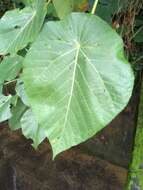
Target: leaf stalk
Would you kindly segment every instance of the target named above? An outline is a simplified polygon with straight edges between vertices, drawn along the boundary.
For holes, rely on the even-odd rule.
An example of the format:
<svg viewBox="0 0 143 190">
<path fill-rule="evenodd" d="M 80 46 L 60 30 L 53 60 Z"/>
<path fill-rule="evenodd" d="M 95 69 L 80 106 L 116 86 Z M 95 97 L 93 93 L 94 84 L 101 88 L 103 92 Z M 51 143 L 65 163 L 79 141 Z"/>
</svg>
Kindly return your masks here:
<svg viewBox="0 0 143 190">
<path fill-rule="evenodd" d="M 92 8 L 91 13 L 92 14 L 94 15 L 96 11 L 97 5 L 99 0 L 95 0 Z"/>
</svg>

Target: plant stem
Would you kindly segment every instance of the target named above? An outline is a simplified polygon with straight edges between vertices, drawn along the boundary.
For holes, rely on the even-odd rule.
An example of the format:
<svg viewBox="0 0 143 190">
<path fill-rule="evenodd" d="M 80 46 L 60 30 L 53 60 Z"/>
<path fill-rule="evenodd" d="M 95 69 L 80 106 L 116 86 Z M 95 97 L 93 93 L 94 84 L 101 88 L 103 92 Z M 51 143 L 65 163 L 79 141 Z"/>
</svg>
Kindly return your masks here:
<svg viewBox="0 0 143 190">
<path fill-rule="evenodd" d="M 97 6 L 99 0 L 95 0 L 93 6 L 91 13 L 91 14 L 95 14 L 95 13 Z"/>
<path fill-rule="evenodd" d="M 134 64 L 138 62 L 142 59 L 143 59 L 143 55 L 140 56 L 140 57 L 135 60 L 135 62 L 133 62 Z"/>
<path fill-rule="evenodd" d="M 49 4 L 51 1 L 52 0 L 48 0 L 47 3 L 48 6 Z"/>
<path fill-rule="evenodd" d="M 128 180 L 128 182 L 126 190 L 133 190 L 138 189 L 142 190 L 143 188 L 143 118 L 142 120 L 143 114 L 143 82 L 142 80 L 141 95 L 139 109 L 138 118 L 137 127 L 135 137 L 134 147 L 133 154 L 132 162 L 130 166 Z"/>
<path fill-rule="evenodd" d="M 4 83 L 4 85 L 8 85 L 9 84 L 17 81 L 17 79 L 15 79 Z"/>
</svg>

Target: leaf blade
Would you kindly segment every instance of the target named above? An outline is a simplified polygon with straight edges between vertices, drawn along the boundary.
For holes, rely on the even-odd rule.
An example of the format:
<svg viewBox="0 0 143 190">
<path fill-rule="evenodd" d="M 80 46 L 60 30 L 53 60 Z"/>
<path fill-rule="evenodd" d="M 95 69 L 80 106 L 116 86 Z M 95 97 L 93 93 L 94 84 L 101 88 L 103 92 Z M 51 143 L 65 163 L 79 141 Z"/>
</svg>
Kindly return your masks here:
<svg viewBox="0 0 143 190">
<path fill-rule="evenodd" d="M 24 67 L 23 80 L 30 104 L 38 122 L 45 132 L 51 143 L 54 157 L 59 153 L 86 140 L 95 134 L 109 123 L 126 105 L 131 95 L 133 86 L 134 77 L 130 66 L 126 60 L 123 53 L 123 43 L 121 39 L 106 23 L 96 16 L 79 13 L 73 13 L 64 20 L 56 23 L 52 22 L 47 23 L 39 37 L 32 47 L 24 63 Z M 38 54 L 34 54 L 35 50 L 40 52 Z M 38 111 L 43 109 L 43 112 Z"/>
<path fill-rule="evenodd" d="M 34 38 L 35 39 L 39 32 L 43 23 L 46 13 L 46 1 L 44 0 L 36 0 L 35 4 L 31 7 L 27 7 L 21 10 L 17 9 L 10 11 L 6 12 L 6 14 L 1 18 L 0 23 L 0 55 L 4 55 L 8 53 L 15 53 L 19 50 L 22 49 L 28 45 L 28 43 L 33 42 Z"/>
</svg>

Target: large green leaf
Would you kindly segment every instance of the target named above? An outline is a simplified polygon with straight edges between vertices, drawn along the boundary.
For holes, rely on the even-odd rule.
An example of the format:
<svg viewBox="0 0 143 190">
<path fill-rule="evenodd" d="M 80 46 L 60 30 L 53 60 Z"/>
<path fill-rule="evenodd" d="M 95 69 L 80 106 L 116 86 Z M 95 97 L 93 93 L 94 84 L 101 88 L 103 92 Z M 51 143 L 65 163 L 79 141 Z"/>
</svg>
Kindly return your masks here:
<svg viewBox="0 0 143 190">
<path fill-rule="evenodd" d="M 123 49 L 123 44 L 122 40 L 115 31 L 112 30 L 110 26 L 98 17 L 93 15 L 81 13 L 74 13 L 61 21 L 45 23 L 45 26 L 36 42 L 32 46 L 24 62 L 24 67 L 23 78 L 26 92 L 33 111 L 39 124 L 43 129 L 49 139 L 53 149 L 53 155 L 55 156 L 59 153 L 90 138 L 109 123 L 126 105 L 131 95 L 133 86 L 134 77 L 130 66 L 124 56 Z"/>
<path fill-rule="evenodd" d="M 17 9 L 10 11 L 6 12 L 6 14 L 1 18 L 0 23 L 0 54 L 14 53 L 23 48 L 30 42 L 34 42 L 33 41 L 39 32 L 40 29 L 43 23 L 46 13 L 46 0 L 36 0 L 36 3 L 31 7 L 27 7 L 21 10 Z"/>
</svg>

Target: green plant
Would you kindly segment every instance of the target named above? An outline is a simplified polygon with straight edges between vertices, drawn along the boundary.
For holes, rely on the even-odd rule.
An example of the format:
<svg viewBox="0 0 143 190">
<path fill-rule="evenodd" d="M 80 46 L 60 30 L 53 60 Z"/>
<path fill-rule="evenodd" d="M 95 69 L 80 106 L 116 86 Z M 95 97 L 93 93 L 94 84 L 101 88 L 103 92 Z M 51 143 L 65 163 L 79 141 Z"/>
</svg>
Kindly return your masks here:
<svg viewBox="0 0 143 190">
<path fill-rule="evenodd" d="M 34 1 L 23 1 L 27 6 L 22 9 L 16 9 L 6 12 L 0 21 L 0 54 L 2 60 L 0 66 L 0 88 L 1 92 L 0 103 L 0 123 L 9 119 L 9 125 L 12 130 L 21 128 L 24 135 L 33 140 L 33 145 L 35 148 L 46 138 L 48 138 L 52 146 L 54 158 L 59 153 L 90 138 L 109 123 L 127 104 L 131 95 L 134 81 L 134 76 L 131 68 L 124 55 L 123 42 L 121 38 L 107 23 L 97 16 L 94 15 L 98 0 L 96 0 L 91 13 L 71 13 L 73 9 L 77 11 L 76 7 L 78 2 L 73 0 L 54 0 L 52 1 L 40 0 Z M 58 16 L 62 20 L 56 21 Z M 83 5 L 87 2 L 82 1 Z"/>
</svg>

